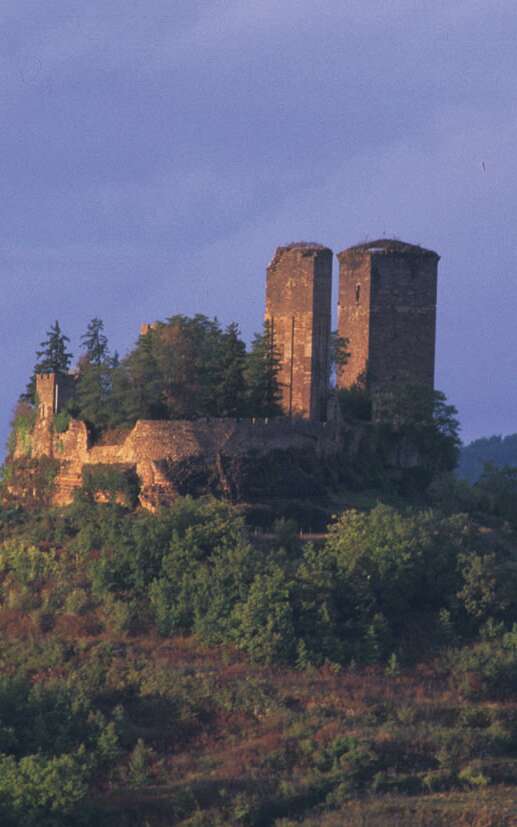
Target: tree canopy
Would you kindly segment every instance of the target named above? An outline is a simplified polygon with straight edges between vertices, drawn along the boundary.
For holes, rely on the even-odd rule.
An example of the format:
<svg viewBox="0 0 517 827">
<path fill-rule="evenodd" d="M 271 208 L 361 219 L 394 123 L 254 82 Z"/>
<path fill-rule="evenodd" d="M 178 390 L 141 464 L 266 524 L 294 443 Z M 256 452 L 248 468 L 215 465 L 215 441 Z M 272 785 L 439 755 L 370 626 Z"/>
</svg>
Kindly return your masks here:
<svg viewBox="0 0 517 827">
<path fill-rule="evenodd" d="M 281 414 L 278 359 L 267 324 L 262 332 L 256 335 L 248 353 L 236 322 L 223 329 L 218 320 L 199 314 L 192 317 L 176 315 L 154 325 L 141 335 L 132 350 L 120 361 L 117 354 L 112 356 L 102 320 L 96 317 L 91 320 L 81 340 L 82 354 L 78 362 L 78 379 L 76 397 L 70 404 L 70 413 L 84 420 L 97 434 L 108 428 L 133 425 L 137 419 L 193 419 L 201 417 L 227 417 L 272 416 Z M 72 357 L 65 347 L 68 340 L 57 323 L 51 327 L 39 351 L 36 370 L 67 372 Z M 33 378 L 26 398 L 33 402 L 35 382 Z"/>
</svg>

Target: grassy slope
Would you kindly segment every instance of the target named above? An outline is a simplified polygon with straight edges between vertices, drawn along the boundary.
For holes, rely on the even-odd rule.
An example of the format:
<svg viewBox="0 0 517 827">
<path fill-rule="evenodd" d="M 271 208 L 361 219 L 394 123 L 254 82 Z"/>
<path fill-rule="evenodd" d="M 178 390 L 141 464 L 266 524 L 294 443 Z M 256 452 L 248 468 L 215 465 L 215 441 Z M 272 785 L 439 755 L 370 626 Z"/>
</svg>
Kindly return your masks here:
<svg viewBox="0 0 517 827">
<path fill-rule="evenodd" d="M 327 669 L 302 672 L 253 666 L 240 654 L 228 648 L 206 648 L 191 638 L 161 639 L 151 635 L 134 638 L 98 631 L 94 615 L 58 615 L 53 630 L 42 631 L 42 615 L 4 608 L 0 611 L 1 673 L 11 675 L 14 663 L 37 683 L 71 680 L 78 689 L 85 688 L 107 709 L 121 704 L 124 708 L 126 737 L 133 742 L 140 736 L 152 750 L 144 781 L 128 783 L 122 774 L 98 779 L 95 802 L 103 813 L 98 823 L 155 827 L 182 825 L 194 827 L 225 825 L 345 825 L 469 825 L 487 827 L 517 825 L 517 759 L 514 751 L 496 749 L 498 727 L 510 725 L 516 731 L 517 703 L 469 703 L 467 719 L 464 701 L 432 664 L 389 676 L 379 667 L 337 672 Z M 411 777 L 422 777 L 436 744 L 445 743 L 451 730 L 473 746 L 473 754 L 492 784 L 466 782 L 464 790 L 413 792 Z M 329 750 L 344 735 L 370 745 L 382 759 L 385 782 L 376 795 L 361 782 L 361 771 L 341 761 L 340 779 L 357 777 L 350 790 L 336 790 L 336 770 L 329 767 Z"/>
</svg>

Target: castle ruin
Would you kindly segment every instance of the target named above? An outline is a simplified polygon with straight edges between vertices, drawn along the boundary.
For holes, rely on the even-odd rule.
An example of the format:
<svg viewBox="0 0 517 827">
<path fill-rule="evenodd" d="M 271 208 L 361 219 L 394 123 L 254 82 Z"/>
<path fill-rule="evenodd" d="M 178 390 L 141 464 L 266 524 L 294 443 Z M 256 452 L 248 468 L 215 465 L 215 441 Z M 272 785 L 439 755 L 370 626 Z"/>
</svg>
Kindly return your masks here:
<svg viewBox="0 0 517 827">
<path fill-rule="evenodd" d="M 437 268 L 439 257 L 435 252 L 396 240 L 383 239 L 349 248 L 338 254 L 339 270 L 338 335 L 346 343 L 347 359 L 337 370 L 337 386 L 344 389 L 360 384 L 372 392 L 397 384 L 423 385 L 432 389 L 434 385 L 436 322 Z M 278 248 L 267 270 L 266 307 L 265 315 L 280 362 L 280 377 L 283 413 L 321 421 L 326 419 L 329 371 L 329 347 L 331 324 L 332 250 L 315 243 L 296 243 Z"/>
<path fill-rule="evenodd" d="M 323 245 L 303 242 L 278 247 L 267 269 L 265 317 L 279 361 L 279 376 L 284 416 L 271 421 L 220 419 L 205 421 L 140 421 L 114 444 L 93 444 L 86 423 L 73 419 L 65 433 L 56 433 L 54 416 L 64 409 L 74 390 L 74 377 L 54 374 L 37 375 L 38 410 L 32 440 L 32 457 L 51 457 L 60 461 L 53 502 L 61 506 L 72 501 L 74 492 L 81 485 L 84 466 L 113 465 L 138 476 L 141 506 L 153 509 L 172 501 L 179 494 L 192 492 L 192 479 L 217 480 L 216 490 L 239 499 L 236 469 L 261 461 L 266 468 L 273 454 L 313 459 L 316 466 L 332 463 L 343 449 L 343 430 L 338 420 L 329 416 L 329 346 L 331 335 L 332 251 Z M 338 332 L 347 342 L 348 361 L 338 369 L 337 388 L 348 388 L 359 382 L 373 391 L 397 382 L 433 388 L 438 254 L 414 245 L 386 239 L 346 249 L 340 254 Z M 155 328 L 155 323 L 141 326 L 141 336 Z"/>
</svg>

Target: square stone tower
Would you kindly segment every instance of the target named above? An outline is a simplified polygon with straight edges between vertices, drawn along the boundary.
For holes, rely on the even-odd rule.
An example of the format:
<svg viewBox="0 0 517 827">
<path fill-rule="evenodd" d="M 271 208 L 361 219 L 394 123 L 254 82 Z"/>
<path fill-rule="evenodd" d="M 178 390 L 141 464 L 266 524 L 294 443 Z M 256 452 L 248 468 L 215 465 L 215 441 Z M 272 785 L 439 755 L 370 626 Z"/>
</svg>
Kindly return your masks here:
<svg viewBox="0 0 517 827">
<path fill-rule="evenodd" d="M 36 373 L 37 415 L 33 435 L 32 453 L 34 457 L 53 456 L 53 421 L 54 415 L 62 411 L 69 400 L 73 398 L 75 390 L 75 378 L 72 374 L 53 373 Z"/>
<path fill-rule="evenodd" d="M 332 250 L 319 244 L 301 242 L 278 248 L 267 270 L 266 303 L 265 319 L 269 322 L 275 346 L 280 358 L 279 380 L 282 391 L 282 406 L 286 416 L 296 415 L 315 420 L 324 420 L 326 416 L 328 381 L 328 366 L 331 313 Z"/>
<path fill-rule="evenodd" d="M 36 373 L 36 393 L 38 404 L 38 417 L 41 419 L 49 419 L 55 414 L 59 413 L 73 397 L 75 390 L 75 377 L 70 374 L 52 373 Z"/>
<path fill-rule="evenodd" d="M 337 387 L 346 388 L 363 379 L 372 391 L 391 384 L 421 384 L 433 388 L 434 380 L 438 253 L 395 240 L 384 239 L 349 248 L 338 254 L 340 267 L 339 284 L 338 327 L 339 335 L 348 339 L 349 360 L 339 371 Z"/>
</svg>

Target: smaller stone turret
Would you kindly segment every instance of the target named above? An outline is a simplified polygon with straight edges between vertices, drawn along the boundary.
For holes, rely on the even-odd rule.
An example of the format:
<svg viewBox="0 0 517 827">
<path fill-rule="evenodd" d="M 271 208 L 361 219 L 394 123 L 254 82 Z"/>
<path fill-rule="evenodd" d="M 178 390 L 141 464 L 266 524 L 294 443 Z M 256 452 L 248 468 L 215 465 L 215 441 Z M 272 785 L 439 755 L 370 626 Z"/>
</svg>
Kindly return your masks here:
<svg viewBox="0 0 517 827">
<path fill-rule="evenodd" d="M 63 410 L 68 402 L 72 399 L 75 391 L 75 375 L 52 372 L 53 373 L 41 373 L 36 375 L 37 416 L 34 431 L 32 452 L 34 457 L 53 456 L 53 417 Z"/>
<path fill-rule="evenodd" d="M 73 397 L 75 389 L 75 376 L 71 374 L 64 374 L 54 372 L 50 373 L 40 373 L 36 375 L 36 394 L 39 408 L 38 411 L 38 416 L 43 419 L 51 417 L 63 410 L 66 405 Z"/>
</svg>

